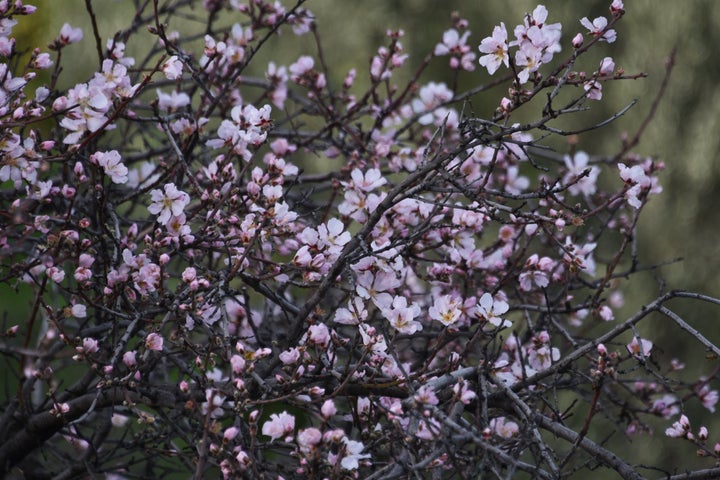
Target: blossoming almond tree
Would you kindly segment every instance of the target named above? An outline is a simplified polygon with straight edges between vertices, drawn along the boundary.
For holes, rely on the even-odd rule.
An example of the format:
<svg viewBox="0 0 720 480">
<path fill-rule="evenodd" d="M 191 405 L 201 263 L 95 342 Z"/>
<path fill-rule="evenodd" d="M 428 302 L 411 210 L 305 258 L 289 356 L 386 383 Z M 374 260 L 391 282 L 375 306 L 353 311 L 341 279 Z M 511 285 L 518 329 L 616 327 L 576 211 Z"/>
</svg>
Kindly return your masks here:
<svg viewBox="0 0 720 480">
<path fill-rule="evenodd" d="M 637 327 L 661 316 L 710 353 L 720 356 L 720 349 L 667 307 L 670 299 L 719 300 L 681 291 L 664 292 L 632 316 L 620 316 L 626 284 L 643 268 L 635 248 L 635 231 L 645 204 L 661 191 L 657 176 L 663 164 L 631 153 L 652 115 L 615 151 L 590 154 L 558 139 L 590 132 L 620 118 L 626 109 L 597 124 L 565 130 L 556 121 L 593 107 L 607 83 L 644 77 L 624 72 L 601 50 L 622 37 L 623 1 L 610 1 L 608 16 L 561 26 L 542 5 L 520 19 L 507 18 L 473 45 L 470 21 L 457 16 L 425 60 L 412 59 L 402 50 L 403 32 L 391 30 L 373 58 L 345 73 L 326 63 L 321 47 L 289 64 L 258 65 L 258 53 L 273 36 L 292 43 L 294 35 L 318 34 L 314 17 L 301 0 L 289 5 L 261 0 L 136 1 L 137 13 L 120 32 L 84 31 L 67 23 L 47 49 L 16 45 L 11 31 L 18 22 L 33 23 L 34 6 L 2 0 L 0 4 L 0 104 L 1 152 L 0 280 L 7 288 L 30 293 L 26 318 L 4 316 L 0 341 L 3 389 L 0 398 L 0 471 L 11 478 L 568 478 L 590 469 L 625 478 L 718 478 L 719 438 L 686 411 L 695 404 L 713 412 L 718 399 L 716 372 L 694 378 L 683 371 L 682 359 L 665 359 L 654 338 L 642 338 Z M 692 446 L 702 458 L 682 466 L 644 465 L 599 433 L 612 429 L 618 436 L 649 435 Z M 76 42 L 95 42 L 99 71 L 64 91 L 56 81 Z M 422 75 L 431 62 L 473 79 L 477 87 L 462 92 Z M 150 34 L 150 52 L 134 58 L 126 46 Z M 173 18 L 190 18 L 186 31 L 169 31 Z M 414 69 L 407 84 L 395 79 L 402 68 Z M 490 112 L 475 111 L 481 98 L 495 103 Z M 518 112 L 535 115 L 531 122 L 516 122 Z"/>
</svg>

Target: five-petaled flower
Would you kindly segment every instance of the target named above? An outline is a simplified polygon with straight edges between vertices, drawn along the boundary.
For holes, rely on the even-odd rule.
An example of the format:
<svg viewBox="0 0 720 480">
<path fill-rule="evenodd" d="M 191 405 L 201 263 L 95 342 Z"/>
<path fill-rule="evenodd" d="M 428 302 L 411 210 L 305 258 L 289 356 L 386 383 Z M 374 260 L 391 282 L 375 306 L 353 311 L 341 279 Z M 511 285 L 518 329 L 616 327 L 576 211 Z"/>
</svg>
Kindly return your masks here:
<svg viewBox="0 0 720 480">
<path fill-rule="evenodd" d="M 499 328 L 509 328 L 512 324 L 510 321 L 502 319 L 500 316 L 506 313 L 509 309 L 508 303 L 503 300 L 496 298 L 494 300 L 490 293 L 484 293 L 481 297 L 477 306 L 476 307 L 478 316 L 492 325 Z"/>
<path fill-rule="evenodd" d="M 633 337 L 632 341 L 626 346 L 627 350 L 634 356 L 640 358 L 648 357 L 650 353 L 653 346 L 653 342 L 649 340 L 637 337 Z"/>
<path fill-rule="evenodd" d="M 109 176 L 113 183 L 120 184 L 125 184 L 128 180 L 128 169 L 122 162 L 121 155 L 115 150 L 104 152 L 97 152 L 91 156 L 91 160 L 95 161 L 103 170 L 105 174 Z"/>
<path fill-rule="evenodd" d="M 446 326 L 454 324 L 459 318 L 462 312 L 460 308 L 461 302 L 449 295 L 445 295 L 436 298 L 433 305 L 429 309 L 429 315 L 432 320 L 436 320 Z"/>
<path fill-rule="evenodd" d="M 163 190 L 154 189 L 150 192 L 153 203 L 147 208 L 150 213 L 158 215 L 157 222 L 164 224 L 173 216 L 179 216 L 183 213 L 184 209 L 190 202 L 190 196 L 186 193 L 177 189 L 174 183 L 169 183 L 164 185 Z"/>
<path fill-rule="evenodd" d="M 499 26 L 495 26 L 491 37 L 483 38 L 478 50 L 486 55 L 481 56 L 479 60 L 480 65 L 487 68 L 489 74 L 494 74 L 503 63 L 507 68 L 509 65 L 508 41 L 506 26 L 501 22 Z"/>
</svg>

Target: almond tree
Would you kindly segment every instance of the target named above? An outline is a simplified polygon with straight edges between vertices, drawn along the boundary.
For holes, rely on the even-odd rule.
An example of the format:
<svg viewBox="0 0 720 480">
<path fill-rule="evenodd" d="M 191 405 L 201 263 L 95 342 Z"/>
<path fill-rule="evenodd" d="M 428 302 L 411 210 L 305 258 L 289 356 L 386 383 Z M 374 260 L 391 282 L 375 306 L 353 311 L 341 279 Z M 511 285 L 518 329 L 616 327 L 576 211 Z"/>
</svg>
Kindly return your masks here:
<svg viewBox="0 0 720 480">
<path fill-rule="evenodd" d="M 656 339 L 641 336 L 638 326 L 653 321 L 684 330 L 702 355 L 720 350 L 667 306 L 671 298 L 718 303 L 716 299 L 683 291 L 665 291 L 633 315 L 620 316 L 624 293 L 637 272 L 657 267 L 639 260 L 635 236 L 642 208 L 661 190 L 657 175 L 664 165 L 633 153 L 666 87 L 666 77 L 645 121 L 613 151 L 589 154 L 578 147 L 581 138 L 620 118 L 634 103 L 597 124 L 583 124 L 579 114 L 601 101 L 608 83 L 642 79 L 642 72 L 627 73 L 601 52 L 606 44 L 622 40 L 623 2 L 613 0 L 608 16 L 560 26 L 541 5 L 521 19 L 504 19 L 478 43 L 471 43 L 470 22 L 457 15 L 425 59 L 412 59 L 402 49 L 402 31 L 391 31 L 372 59 L 345 73 L 326 62 L 314 16 L 301 0 L 290 6 L 262 0 L 139 0 L 125 31 L 100 32 L 91 0 L 85 1 L 93 27 L 90 33 L 67 23 L 47 49 L 14 44 L 13 25 L 33 21 L 33 6 L 0 0 L 1 223 L 0 281 L 30 305 L 25 319 L 5 315 L 0 336 L 4 386 L 0 402 L 0 470 L 10 478 L 566 478 L 596 470 L 623 478 L 718 478 L 720 447 L 684 413 L 695 402 L 713 413 L 718 399 L 715 373 L 698 378 L 657 353 Z M 666 441 L 691 443 L 702 458 L 684 466 L 644 465 L 606 437 L 609 428 L 617 436 L 652 435 L 657 424 Z M 76 42 L 95 42 L 98 72 L 66 90 L 57 87 Z M 314 35 L 318 48 L 287 65 L 275 60 L 260 66 L 257 54 L 276 36 L 287 43 L 302 35 Z M 466 91 L 425 77 L 429 64 L 451 69 L 455 78 L 474 78 L 477 87 Z M 131 42 L 144 42 L 146 52 L 131 57 Z M 168 28 L 174 19 L 184 19 L 182 32 Z M 572 131 L 560 126 L 564 117 L 575 121 Z M 410 72 L 408 82 L 397 79 L 402 68 Z"/>
</svg>

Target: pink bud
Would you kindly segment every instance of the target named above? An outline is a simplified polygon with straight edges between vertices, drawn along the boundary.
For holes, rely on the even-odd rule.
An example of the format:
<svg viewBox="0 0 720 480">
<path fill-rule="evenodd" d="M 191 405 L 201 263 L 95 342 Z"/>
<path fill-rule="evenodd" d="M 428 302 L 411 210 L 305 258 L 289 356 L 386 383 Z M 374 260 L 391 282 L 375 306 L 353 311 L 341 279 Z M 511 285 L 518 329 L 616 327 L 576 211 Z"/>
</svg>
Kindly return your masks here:
<svg viewBox="0 0 720 480">
<path fill-rule="evenodd" d="M 56 99 L 53 103 L 53 111 L 59 111 L 63 110 L 67 108 L 67 98 L 63 96 L 61 96 Z"/>
<path fill-rule="evenodd" d="M 239 432 L 238 428 L 233 426 L 224 431 L 223 438 L 223 442 L 228 442 L 232 440 L 237 436 Z"/>
<path fill-rule="evenodd" d="M 329 418 L 334 415 L 335 415 L 337 411 L 334 403 L 332 400 L 328 399 L 323 404 L 321 408 L 321 412 L 324 418 Z"/>
<path fill-rule="evenodd" d="M 679 421 L 680 425 L 686 430 L 689 430 L 690 428 L 690 424 L 689 420 L 686 415 L 681 415 L 681 417 Z"/>
<path fill-rule="evenodd" d="M 578 33 L 572 40 L 572 44 L 574 48 L 579 48 L 582 46 L 583 42 L 583 37 L 581 33 Z"/>
<path fill-rule="evenodd" d="M 513 106 L 513 104 L 511 100 L 506 97 L 503 97 L 500 104 L 500 107 L 502 111 L 507 112 L 511 110 Z"/>
</svg>

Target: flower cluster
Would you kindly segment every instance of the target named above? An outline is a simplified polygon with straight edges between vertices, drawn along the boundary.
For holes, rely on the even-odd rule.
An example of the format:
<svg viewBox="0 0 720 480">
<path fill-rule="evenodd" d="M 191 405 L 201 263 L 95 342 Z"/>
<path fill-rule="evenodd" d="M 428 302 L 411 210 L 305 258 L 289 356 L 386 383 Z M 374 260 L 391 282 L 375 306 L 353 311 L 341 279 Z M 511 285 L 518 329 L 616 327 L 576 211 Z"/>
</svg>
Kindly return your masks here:
<svg viewBox="0 0 720 480">
<path fill-rule="evenodd" d="M 547 24 L 548 10 L 541 5 L 525 18 L 523 24 L 516 26 L 514 30 L 515 40 L 509 42 L 506 28 L 503 22 L 493 30 L 493 35 L 482 40 L 478 50 L 485 55 L 480 57 L 480 64 L 486 68 L 490 74 L 495 73 L 502 63 L 508 68 L 510 60 L 509 48 L 517 47 L 513 64 L 518 69 L 517 77 L 520 84 L 526 83 L 529 79 L 531 74 L 535 74 L 541 66 L 552 61 L 554 54 L 561 51 L 561 23 Z"/>
<path fill-rule="evenodd" d="M 640 271 L 656 268 L 640 262 L 630 245 L 643 206 L 661 191 L 657 177 L 663 165 L 625 150 L 591 155 L 581 139 L 551 143 L 547 136 L 570 137 L 553 121 L 586 108 L 588 99 L 601 100 L 606 82 L 629 78 L 607 55 L 599 64 L 584 55 L 616 40 L 625 5 L 612 0 L 609 18 L 580 19 L 587 31 L 568 40 L 542 5 L 527 14 L 509 38 L 504 22 L 477 46 L 470 43 L 470 22 L 457 15 L 423 60 L 411 57 L 400 41 L 405 32 L 390 30 L 367 64 L 340 71 L 325 61 L 315 17 L 299 0 L 290 8 L 277 1 L 138 2 L 135 18 L 119 33 L 64 25 L 46 52 L 14 44 L 13 27 L 36 9 L 19 1 L 0 1 L 0 179 L 5 204 L 0 215 L 0 281 L 33 299 L 22 324 L 8 314 L 0 336 L 0 352 L 16 381 L 0 422 L 0 476 L 32 473 L 44 478 L 105 475 L 117 479 L 180 472 L 198 477 L 301 478 L 444 476 L 471 478 L 522 472 L 540 478 L 563 478 L 591 465 L 626 472 L 637 462 L 622 463 L 607 444 L 593 439 L 601 413 L 626 434 L 650 433 L 653 421 L 669 422 L 694 402 L 713 412 L 719 399 L 716 374 L 682 378 L 681 360 L 667 362 L 661 339 L 644 326 L 650 313 L 663 314 L 688 333 L 693 330 L 666 306 L 682 292 L 665 293 L 630 317 L 623 312 L 625 284 Z M 464 91 L 460 77 L 478 83 L 477 61 L 492 75 L 505 65 L 507 94 L 488 118 L 478 118 L 468 106 L 484 102 L 485 88 Z M 57 80 L 77 43 L 95 41 L 98 71 L 65 89 Z M 310 40 L 317 41 L 294 61 L 260 60 L 273 42 Z M 719 453 L 707 447 L 708 429 L 693 430 L 684 414 L 665 433 L 691 442 L 710 457 Z M 453 81 L 425 77 L 432 61 L 450 68 Z M 544 101 L 541 115 L 530 123 L 515 114 Z M 703 335 L 694 335 L 704 349 L 719 352 Z M 52 78 L 37 74 L 55 65 Z M 395 74 L 410 65 L 415 75 Z"/>
</svg>

